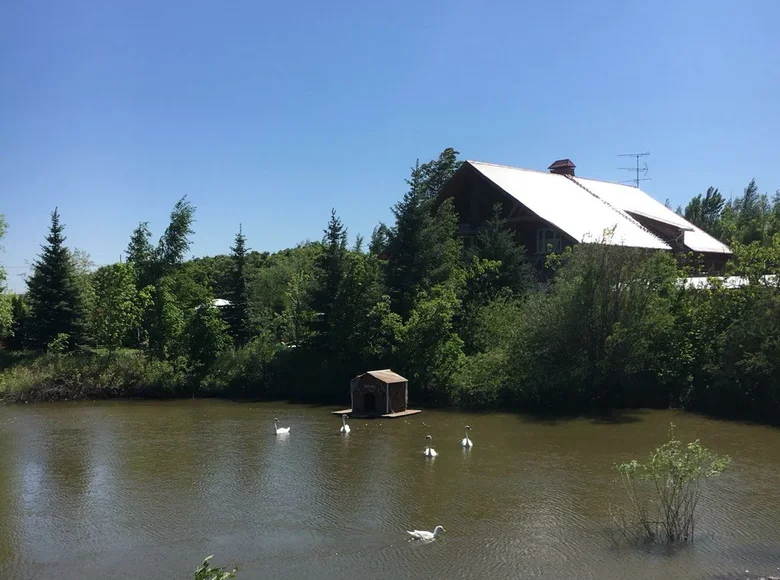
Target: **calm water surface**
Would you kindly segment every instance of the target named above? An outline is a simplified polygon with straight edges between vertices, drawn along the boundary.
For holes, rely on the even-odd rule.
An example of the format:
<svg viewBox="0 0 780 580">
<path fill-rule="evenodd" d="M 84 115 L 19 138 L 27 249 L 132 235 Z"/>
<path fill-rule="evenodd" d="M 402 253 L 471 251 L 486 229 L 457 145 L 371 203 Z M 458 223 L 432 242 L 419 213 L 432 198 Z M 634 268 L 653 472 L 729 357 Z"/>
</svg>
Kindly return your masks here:
<svg viewBox="0 0 780 580">
<path fill-rule="evenodd" d="M 0 579 L 189 578 L 203 556 L 214 553 L 218 563 L 237 563 L 242 569 L 239 578 L 314 579 L 598 578 L 741 578 L 780 573 L 780 429 L 718 421 L 667 412 L 636 412 L 609 423 L 584 419 L 544 421 L 511 414 L 470 414 L 430 411 L 403 420 L 351 421 L 352 434 L 339 437 L 340 420 L 321 407 L 211 401 L 83 403 L 0 407 Z M 681 437 L 702 439 L 705 444 L 734 457 L 731 472 L 712 483 L 702 509 L 695 545 L 674 551 L 615 548 L 605 534 L 614 493 L 612 463 L 645 454 L 664 440 L 670 419 L 676 421 Z M 448 532 L 428 546 L 407 541 L 404 529 L 431 529 L 441 523 Z M 425 435 L 431 433 L 440 456 L 431 460 L 422 456 Z M 473 450 L 464 452 L 458 445 L 466 422 L 472 426 Z M 292 428 L 290 436 L 277 438 L 271 429 L 275 415 Z"/>
</svg>

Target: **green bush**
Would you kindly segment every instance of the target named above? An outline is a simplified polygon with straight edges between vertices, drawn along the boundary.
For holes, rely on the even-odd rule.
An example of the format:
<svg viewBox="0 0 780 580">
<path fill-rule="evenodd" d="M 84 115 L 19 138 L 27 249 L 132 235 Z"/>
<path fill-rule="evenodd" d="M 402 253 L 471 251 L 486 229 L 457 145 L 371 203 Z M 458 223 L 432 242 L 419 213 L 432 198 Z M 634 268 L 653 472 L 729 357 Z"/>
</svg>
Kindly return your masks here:
<svg viewBox="0 0 780 580">
<path fill-rule="evenodd" d="M 235 568 L 229 571 L 225 567 L 213 566 L 209 563 L 213 555 L 209 555 L 195 571 L 194 580 L 228 580 L 236 577 L 237 570 L 239 569 Z"/>
<path fill-rule="evenodd" d="M 35 402 L 74 399 L 93 399 L 127 397 L 172 397 L 185 393 L 186 379 L 184 374 L 176 371 L 168 362 L 152 360 L 139 351 L 125 350 L 116 352 L 96 351 L 83 351 L 72 353 L 46 353 L 28 363 L 16 365 L 0 372 L 0 396 L 9 401 Z"/>
<path fill-rule="evenodd" d="M 465 408 L 485 408 L 496 407 L 505 402 L 507 397 L 507 382 L 505 354 L 499 350 L 495 349 L 467 357 L 455 377 L 451 396 L 452 404 Z"/>
<path fill-rule="evenodd" d="M 628 500 L 628 507 L 614 509 L 612 513 L 618 540 L 622 538 L 634 543 L 638 541 L 669 543 L 694 541 L 696 511 L 703 492 L 703 485 L 706 480 L 721 474 L 730 462 L 730 457 L 720 457 L 701 445 L 698 440 L 686 444 L 675 438 L 673 423 L 670 429 L 670 440 L 654 450 L 645 462 L 634 460 L 616 466 Z"/>
<path fill-rule="evenodd" d="M 242 397 L 255 397 L 268 394 L 270 387 L 269 366 L 276 356 L 279 349 L 284 347 L 267 334 L 261 334 L 242 347 L 223 351 L 220 357 L 213 362 L 208 373 L 201 382 L 201 389 L 204 394 L 213 395 L 223 394 Z"/>
</svg>

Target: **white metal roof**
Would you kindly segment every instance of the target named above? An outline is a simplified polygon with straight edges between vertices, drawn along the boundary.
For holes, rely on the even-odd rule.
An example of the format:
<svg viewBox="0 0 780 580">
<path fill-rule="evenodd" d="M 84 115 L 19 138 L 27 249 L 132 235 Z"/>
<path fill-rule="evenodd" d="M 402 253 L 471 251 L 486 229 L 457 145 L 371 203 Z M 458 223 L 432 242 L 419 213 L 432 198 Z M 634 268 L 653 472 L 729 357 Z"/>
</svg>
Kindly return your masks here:
<svg viewBox="0 0 780 580">
<path fill-rule="evenodd" d="M 602 239 L 606 230 L 615 229 L 609 244 L 654 249 L 670 249 L 669 245 L 651 233 L 627 214 L 585 190 L 566 176 L 480 162 L 468 161 L 468 163 L 497 186 L 540 217 L 554 225 L 579 242 L 594 242 Z"/>
<path fill-rule="evenodd" d="M 221 308 L 232 305 L 231 301 L 225 299 L 218 298 L 211 300 L 211 307 Z M 199 305 L 195 307 L 196 310 L 200 308 L 205 305 Z"/>
<path fill-rule="evenodd" d="M 745 277 L 733 276 L 728 277 L 696 277 L 682 278 L 677 281 L 678 285 L 693 289 L 698 289 L 709 288 L 713 281 L 717 281 L 722 283 L 723 287 L 727 289 L 739 288 L 750 284 L 749 280 Z M 776 275 L 765 275 L 760 278 L 759 284 L 765 286 L 776 287 L 778 280 Z"/>
<path fill-rule="evenodd" d="M 678 227 L 684 230 L 683 239 L 684 245 L 696 252 L 731 253 L 730 249 L 724 244 L 689 222 L 642 190 L 628 185 L 575 177 L 576 181 L 611 205 L 625 211 Z"/>
</svg>

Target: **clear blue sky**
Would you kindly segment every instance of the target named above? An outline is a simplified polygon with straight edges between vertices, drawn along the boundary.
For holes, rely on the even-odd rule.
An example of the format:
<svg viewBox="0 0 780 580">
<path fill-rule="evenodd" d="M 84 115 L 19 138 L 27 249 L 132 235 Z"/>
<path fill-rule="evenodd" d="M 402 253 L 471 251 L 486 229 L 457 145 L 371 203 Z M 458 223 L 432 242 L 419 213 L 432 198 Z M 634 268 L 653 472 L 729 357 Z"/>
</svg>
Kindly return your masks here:
<svg viewBox="0 0 780 580">
<path fill-rule="evenodd" d="M 186 193 L 198 209 L 193 255 L 225 253 L 241 221 L 251 248 L 271 251 L 319 237 L 334 206 L 352 233 L 369 235 L 376 222 L 390 220 L 390 206 L 403 194 L 410 165 L 452 145 L 466 158 L 543 169 L 560 157 L 574 160 L 578 175 L 612 180 L 629 179 L 618 153 L 649 150 L 650 181 L 642 187 L 661 201 L 669 197 L 675 206 L 711 185 L 736 196 L 753 176 L 764 192 L 780 188 L 780 48 L 778 0 L 642 2 L 463 2 L 289 2 L 165 0 L 43 2 L 3 2 L 0 14 L 0 208 L 10 225 L 1 262 L 7 266 L 11 289 L 21 290 L 25 263 L 36 257 L 54 207 L 59 205 L 70 246 L 86 250 L 99 265 L 117 260 L 137 222 L 147 220 L 158 237 L 176 200 Z"/>
</svg>

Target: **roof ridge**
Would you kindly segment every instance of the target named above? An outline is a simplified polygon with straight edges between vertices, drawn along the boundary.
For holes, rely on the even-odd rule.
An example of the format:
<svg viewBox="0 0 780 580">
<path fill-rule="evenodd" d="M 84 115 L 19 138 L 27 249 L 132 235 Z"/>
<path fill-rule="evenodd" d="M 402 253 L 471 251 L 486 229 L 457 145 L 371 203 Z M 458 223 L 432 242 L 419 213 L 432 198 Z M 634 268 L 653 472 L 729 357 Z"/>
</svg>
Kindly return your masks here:
<svg viewBox="0 0 780 580">
<path fill-rule="evenodd" d="M 504 164 L 500 164 L 488 162 L 473 160 L 466 160 L 467 163 L 485 165 L 489 166 L 505 168 L 510 169 L 521 171 L 539 173 L 547 175 L 557 175 L 546 171 L 534 169 L 517 167 Z"/>
<path fill-rule="evenodd" d="M 652 232 L 627 212 L 615 207 L 607 201 L 596 194 L 580 182 L 573 176 L 565 175 L 565 177 L 600 201 L 605 205 L 617 213 L 621 215 L 653 237 L 669 247 L 668 241 L 667 242 Z"/>
</svg>

